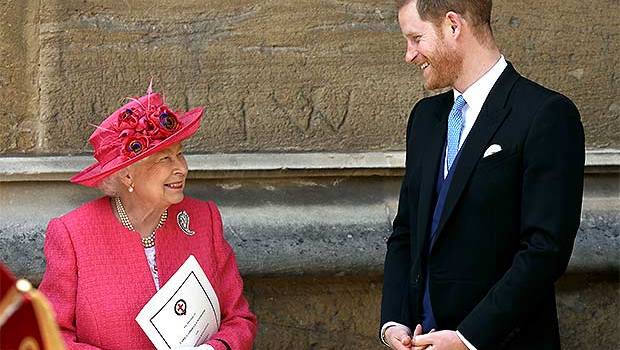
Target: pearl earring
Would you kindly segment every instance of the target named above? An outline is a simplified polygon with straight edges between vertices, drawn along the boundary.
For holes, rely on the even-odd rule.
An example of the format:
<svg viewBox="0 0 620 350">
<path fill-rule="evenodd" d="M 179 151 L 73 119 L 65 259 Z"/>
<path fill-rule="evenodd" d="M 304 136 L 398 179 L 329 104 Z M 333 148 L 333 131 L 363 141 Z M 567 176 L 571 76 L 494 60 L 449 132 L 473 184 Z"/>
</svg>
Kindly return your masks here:
<svg viewBox="0 0 620 350">
<path fill-rule="evenodd" d="M 128 192 L 132 193 L 134 190 L 134 186 L 135 185 L 131 184 L 128 189 Z"/>
</svg>

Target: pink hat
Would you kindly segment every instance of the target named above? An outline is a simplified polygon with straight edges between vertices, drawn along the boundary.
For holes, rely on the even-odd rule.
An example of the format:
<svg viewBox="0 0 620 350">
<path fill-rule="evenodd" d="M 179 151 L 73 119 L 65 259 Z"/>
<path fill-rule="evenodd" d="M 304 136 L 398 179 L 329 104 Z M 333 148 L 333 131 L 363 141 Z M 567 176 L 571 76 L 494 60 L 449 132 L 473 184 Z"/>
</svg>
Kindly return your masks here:
<svg viewBox="0 0 620 350">
<path fill-rule="evenodd" d="M 90 137 L 89 141 L 94 149 L 94 156 L 97 162 L 83 170 L 71 178 L 71 182 L 94 188 L 101 180 L 115 172 L 189 137 L 195 133 L 199 127 L 204 108 L 197 108 L 185 113 L 174 114 L 164 103 L 161 96 L 157 93 L 151 93 L 150 86 L 147 95 L 132 100 L 113 113 L 100 124 Z"/>
</svg>

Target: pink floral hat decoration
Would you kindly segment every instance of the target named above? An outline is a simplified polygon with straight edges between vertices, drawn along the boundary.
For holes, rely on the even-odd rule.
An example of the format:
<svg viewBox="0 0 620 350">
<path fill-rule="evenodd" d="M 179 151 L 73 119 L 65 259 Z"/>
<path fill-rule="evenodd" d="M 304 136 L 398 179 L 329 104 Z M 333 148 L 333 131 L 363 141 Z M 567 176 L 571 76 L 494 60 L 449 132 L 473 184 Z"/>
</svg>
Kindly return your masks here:
<svg viewBox="0 0 620 350">
<path fill-rule="evenodd" d="M 199 127 L 204 109 L 199 107 L 185 113 L 174 113 L 164 102 L 160 94 L 152 92 L 150 85 L 146 95 L 139 98 L 133 99 L 106 118 L 96 129 L 88 140 L 94 148 L 94 155 L 96 162 L 71 178 L 71 182 L 94 188 L 102 180 L 113 173 L 191 136 L 196 132 Z"/>
</svg>

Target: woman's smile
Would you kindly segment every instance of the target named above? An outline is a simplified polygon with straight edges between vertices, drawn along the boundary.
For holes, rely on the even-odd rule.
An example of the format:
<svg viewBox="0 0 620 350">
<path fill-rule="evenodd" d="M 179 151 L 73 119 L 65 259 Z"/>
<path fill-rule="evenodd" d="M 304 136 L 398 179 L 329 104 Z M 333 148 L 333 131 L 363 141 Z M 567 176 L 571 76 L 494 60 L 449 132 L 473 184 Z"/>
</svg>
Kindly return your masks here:
<svg viewBox="0 0 620 350">
<path fill-rule="evenodd" d="M 169 189 L 176 190 L 182 190 L 184 186 L 184 181 L 180 181 L 178 182 L 166 183 L 164 186 Z"/>
</svg>

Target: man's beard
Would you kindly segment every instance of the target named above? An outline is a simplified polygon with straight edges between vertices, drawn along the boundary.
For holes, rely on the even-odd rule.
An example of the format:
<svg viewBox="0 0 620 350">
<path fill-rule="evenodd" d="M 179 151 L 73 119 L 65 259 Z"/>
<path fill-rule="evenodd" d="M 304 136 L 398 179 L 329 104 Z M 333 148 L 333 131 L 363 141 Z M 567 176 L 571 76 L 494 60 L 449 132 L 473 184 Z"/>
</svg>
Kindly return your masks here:
<svg viewBox="0 0 620 350">
<path fill-rule="evenodd" d="M 429 58 L 430 66 L 430 73 L 425 81 L 424 86 L 426 89 L 431 90 L 452 87 L 457 79 L 462 69 L 463 62 L 463 58 L 456 52 L 447 47 L 443 40 L 440 40 L 434 54 L 430 60 Z"/>
</svg>

